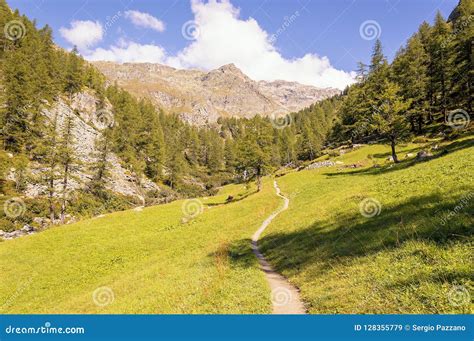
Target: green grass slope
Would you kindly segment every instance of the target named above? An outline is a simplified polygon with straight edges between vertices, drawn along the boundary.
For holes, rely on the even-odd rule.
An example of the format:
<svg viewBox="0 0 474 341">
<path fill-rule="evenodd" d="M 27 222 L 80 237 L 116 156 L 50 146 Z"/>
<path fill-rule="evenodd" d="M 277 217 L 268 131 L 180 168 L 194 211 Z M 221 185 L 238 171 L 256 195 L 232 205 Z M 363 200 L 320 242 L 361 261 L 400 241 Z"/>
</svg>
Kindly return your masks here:
<svg viewBox="0 0 474 341">
<path fill-rule="evenodd" d="M 271 311 L 269 289 L 250 250 L 250 242 L 238 249 L 231 249 L 233 242 L 248 239 L 267 216 L 279 206 L 281 200 L 275 196 L 271 184 L 266 184 L 264 191 L 239 201 L 240 196 L 253 193 L 256 189 L 244 190 L 242 186 L 231 186 L 224 188 L 221 194 L 216 197 L 201 200 L 205 203 L 203 213 L 193 219 L 183 221 L 182 201 L 136 211 L 120 212 L 66 226 L 56 227 L 38 234 L 0 243 L 0 313 L 267 313 Z M 233 195 L 236 201 L 228 204 L 223 204 L 228 195 Z M 93 300 L 94 291 L 96 300 L 97 304 Z"/>
<path fill-rule="evenodd" d="M 346 163 L 358 162 L 366 167 L 355 169 L 322 168 L 291 173 L 279 179 L 280 188 L 291 198 L 290 208 L 277 218 L 262 240 L 264 254 L 275 267 L 299 287 L 311 313 L 470 313 L 472 308 L 469 292 L 473 293 L 474 285 L 473 255 L 474 203 L 474 139 L 467 138 L 442 146 L 432 159 L 419 162 L 410 157 L 398 165 L 389 165 L 385 160 L 389 153 L 389 147 L 376 145 L 368 146 L 336 158 Z M 374 217 L 364 217 L 360 211 L 360 205 L 367 197 L 370 203 L 365 212 Z M 421 146 L 409 145 L 402 148 L 403 153 L 415 153 Z M 373 168 L 371 164 L 380 164 L 381 168 Z M 370 204 L 377 209 L 370 212 Z"/>
<path fill-rule="evenodd" d="M 335 158 L 343 163 L 332 167 L 292 172 L 277 179 L 281 189 L 290 199 L 290 207 L 273 220 L 260 242 L 263 252 L 274 267 L 301 289 L 301 294 L 311 313 L 468 313 L 473 308 L 468 295 L 474 289 L 473 262 L 473 198 L 474 139 L 468 137 L 442 145 L 430 160 L 416 161 L 411 155 L 398 165 L 388 164 L 389 147 L 379 145 L 366 146 Z M 39 234 L 0 243 L 0 313 L 271 313 L 270 291 L 250 247 L 250 238 L 260 225 L 281 203 L 271 185 L 271 179 L 266 179 L 263 191 L 257 194 L 254 187 L 232 185 L 223 187 L 217 196 L 199 199 L 205 210 L 194 219 L 183 219 L 183 201 L 136 211 L 119 212 L 69 225 L 52 228 Z M 370 208 L 362 216 L 359 204 L 367 199 L 381 207 L 372 218 Z M 401 148 L 400 155 L 413 154 L 428 145 L 409 144 Z M 360 168 L 344 167 L 356 162 Z"/>
</svg>

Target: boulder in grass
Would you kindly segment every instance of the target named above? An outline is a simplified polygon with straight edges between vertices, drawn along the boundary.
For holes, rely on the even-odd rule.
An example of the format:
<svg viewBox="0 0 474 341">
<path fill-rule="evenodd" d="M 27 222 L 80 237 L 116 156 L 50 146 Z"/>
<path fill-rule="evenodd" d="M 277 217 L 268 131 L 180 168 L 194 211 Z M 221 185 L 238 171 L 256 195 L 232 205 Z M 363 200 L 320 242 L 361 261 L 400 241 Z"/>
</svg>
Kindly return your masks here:
<svg viewBox="0 0 474 341">
<path fill-rule="evenodd" d="M 22 227 L 21 231 L 25 232 L 26 233 L 30 233 L 35 232 L 35 228 L 27 224 L 26 224 Z"/>
<path fill-rule="evenodd" d="M 429 152 L 424 150 L 417 152 L 416 158 L 419 160 L 423 160 L 429 158 L 433 156 L 434 155 Z"/>
<path fill-rule="evenodd" d="M 312 163 L 305 168 L 310 170 L 312 169 L 316 169 L 326 167 L 330 167 L 335 165 L 335 163 L 329 160 L 325 160 L 327 161 L 323 161 Z"/>
</svg>

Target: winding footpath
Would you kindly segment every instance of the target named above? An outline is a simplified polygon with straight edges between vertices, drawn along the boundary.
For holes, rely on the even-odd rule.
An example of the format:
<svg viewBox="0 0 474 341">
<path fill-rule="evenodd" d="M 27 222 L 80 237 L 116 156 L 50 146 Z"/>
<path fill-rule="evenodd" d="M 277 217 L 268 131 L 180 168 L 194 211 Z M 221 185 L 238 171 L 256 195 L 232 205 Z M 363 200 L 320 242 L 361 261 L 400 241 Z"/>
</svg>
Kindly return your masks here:
<svg viewBox="0 0 474 341">
<path fill-rule="evenodd" d="M 256 256 L 259 262 L 261 270 L 264 272 L 271 289 L 271 297 L 273 309 L 273 314 L 306 314 L 306 309 L 300 298 L 298 289 L 289 283 L 287 279 L 275 271 L 266 260 L 259 250 L 257 243 L 260 236 L 276 216 L 289 207 L 289 199 L 281 194 L 276 181 L 274 181 L 274 186 L 277 196 L 281 197 L 284 201 L 284 206 L 271 214 L 262 224 L 252 237 L 252 249 Z"/>
</svg>

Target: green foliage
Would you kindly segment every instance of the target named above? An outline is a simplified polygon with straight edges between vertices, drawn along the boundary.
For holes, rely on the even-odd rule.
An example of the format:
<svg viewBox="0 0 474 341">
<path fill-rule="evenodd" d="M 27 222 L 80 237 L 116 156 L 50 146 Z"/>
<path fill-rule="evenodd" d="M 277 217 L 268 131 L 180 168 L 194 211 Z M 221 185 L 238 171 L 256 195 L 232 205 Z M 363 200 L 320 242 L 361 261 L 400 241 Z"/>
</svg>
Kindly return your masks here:
<svg viewBox="0 0 474 341">
<path fill-rule="evenodd" d="M 343 142 L 349 140 L 353 142 L 365 142 L 389 137 L 381 131 L 370 129 L 372 112 L 380 109 L 380 91 L 393 81 L 399 88 L 395 96 L 406 103 L 407 107 L 398 107 L 399 111 L 393 114 L 393 118 L 403 116 L 410 127 L 411 133 L 416 134 L 444 132 L 443 124 L 447 123 L 449 110 L 463 110 L 472 116 L 474 67 L 472 55 L 472 41 L 474 37 L 474 6 L 470 0 L 461 0 L 449 21 L 446 21 L 439 12 L 432 27 L 425 21 L 418 30 L 399 51 L 390 66 L 385 59 L 380 41 L 375 42 L 372 58 L 368 72 L 361 63 L 358 82 L 345 91 L 339 115 L 339 120 L 336 124 L 331 135 L 331 142 Z"/>
<path fill-rule="evenodd" d="M 381 42 L 376 41 L 369 65 L 359 63 L 358 82 L 345 90 L 343 94 L 317 103 L 297 113 L 289 114 L 287 127 L 260 116 L 249 119 L 220 118 L 217 126 L 200 128 L 187 125 L 177 116 L 157 111 L 150 101 L 137 99 L 116 85 L 105 87 L 105 77 L 92 66 L 85 62 L 75 49 L 67 53 L 54 45 L 49 27 L 37 29 L 34 22 L 16 12 L 11 12 L 4 1 L 0 1 L 0 26 L 16 19 L 24 25 L 27 33 L 21 39 L 9 40 L 4 36 L 0 36 L 0 74 L 1 98 L 0 121 L 3 128 L 1 134 L 4 150 L 13 153 L 18 163 L 16 167 L 16 192 L 21 193 L 26 182 L 28 164 L 32 161 L 42 164 L 44 183 L 48 186 L 51 220 L 64 215 L 69 204 L 67 182 L 77 163 L 64 132 L 40 113 L 41 109 L 50 105 L 58 95 L 70 97 L 86 88 L 93 89 L 99 100 L 99 109 L 107 108 L 106 102 L 111 102 L 114 124 L 104 130 L 97 141 L 97 163 L 86 165 L 93 177 L 87 187 L 99 202 L 107 201 L 108 194 L 104 186 L 104 179 L 111 173 L 109 158 L 111 151 L 119 156 L 131 177 L 139 186 L 143 176 L 173 191 L 172 197 L 211 194 L 217 186 L 234 181 L 249 181 L 255 179 L 259 184 L 262 177 L 283 166 L 293 166 L 320 157 L 323 149 L 336 143 L 357 143 L 383 139 L 391 144 L 393 159 L 397 160 L 396 146 L 412 135 L 429 131 L 432 135 L 447 129 L 444 121 L 449 110 L 463 108 L 471 113 L 472 95 L 472 68 L 473 7 L 471 2 L 462 0 L 450 20 L 446 21 L 438 14 L 432 27 L 425 22 L 400 50 L 391 65 L 386 61 Z M 57 189 L 59 183 L 64 185 L 58 194 Z M 58 201 L 62 207 L 57 211 Z M 9 162 L 5 158 L 0 164 Z"/>
</svg>

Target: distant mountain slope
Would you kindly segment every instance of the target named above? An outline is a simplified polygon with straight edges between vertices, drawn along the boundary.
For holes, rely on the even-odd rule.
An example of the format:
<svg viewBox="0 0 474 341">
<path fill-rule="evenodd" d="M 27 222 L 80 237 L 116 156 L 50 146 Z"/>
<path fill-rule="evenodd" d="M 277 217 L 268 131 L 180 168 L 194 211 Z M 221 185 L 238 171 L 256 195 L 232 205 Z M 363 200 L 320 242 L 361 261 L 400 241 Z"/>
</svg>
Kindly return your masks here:
<svg viewBox="0 0 474 341">
<path fill-rule="evenodd" d="M 95 64 L 107 77 L 111 81 L 117 81 L 119 85 L 138 96 L 151 98 L 156 106 L 178 114 L 187 122 L 198 125 L 216 122 L 220 116 L 252 117 L 257 114 L 270 115 L 276 112 L 287 111 L 297 111 L 325 98 L 338 94 L 340 90 L 329 88 L 323 89 L 294 82 L 280 81 L 269 82 L 252 80 L 233 64 L 229 64 L 208 72 L 196 70 L 180 70 L 159 64 L 141 63 L 132 63 L 118 64 L 110 62 L 96 62 Z"/>
</svg>

